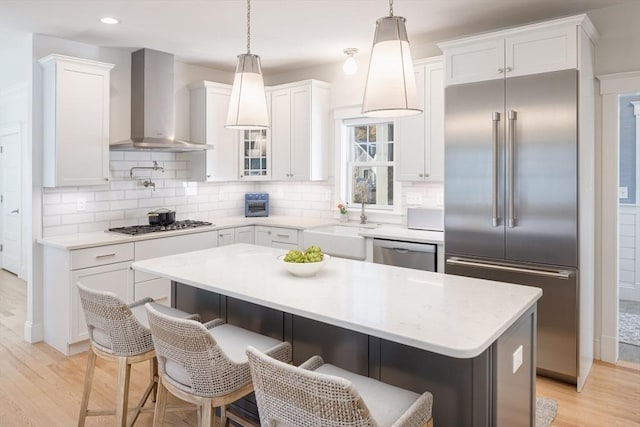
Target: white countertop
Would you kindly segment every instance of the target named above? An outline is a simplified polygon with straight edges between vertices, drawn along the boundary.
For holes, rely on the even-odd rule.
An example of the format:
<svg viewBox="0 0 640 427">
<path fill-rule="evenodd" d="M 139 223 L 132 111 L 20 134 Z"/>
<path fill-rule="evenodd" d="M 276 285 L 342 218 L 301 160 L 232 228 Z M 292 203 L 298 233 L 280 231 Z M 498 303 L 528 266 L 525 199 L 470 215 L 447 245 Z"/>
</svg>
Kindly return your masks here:
<svg viewBox="0 0 640 427">
<path fill-rule="evenodd" d="M 115 244 L 168 237 L 178 235 L 203 232 L 234 227 L 257 225 L 303 229 L 335 223 L 335 220 L 326 218 L 278 216 L 246 218 L 242 216 L 217 218 L 211 221 L 214 225 L 178 230 L 143 234 L 135 236 L 109 232 L 103 232 L 81 233 L 70 235 L 48 237 L 36 240 L 40 244 L 67 250 L 71 250 Z"/>
<path fill-rule="evenodd" d="M 542 291 L 538 288 L 429 272 L 337 258 L 332 258 L 315 277 L 300 278 L 290 275 L 276 259 L 277 255 L 285 254 L 286 250 L 242 244 L 228 246 L 132 263 L 134 269 L 264 306 L 448 356 L 459 358 L 472 358 L 482 353 L 487 348 L 542 296 Z"/>
<path fill-rule="evenodd" d="M 94 232 L 50 237 L 38 239 L 37 242 L 43 245 L 68 250 L 72 250 L 167 237 L 178 235 L 211 231 L 220 229 L 252 225 L 291 228 L 302 230 L 331 224 L 344 225 L 335 219 L 327 218 L 280 216 L 258 217 L 248 218 L 240 216 L 218 218 L 211 221 L 214 225 L 187 229 L 144 234 L 134 236 L 108 232 Z M 413 241 L 411 242 L 444 244 L 444 232 L 412 230 L 400 225 L 384 224 L 378 224 L 377 228 L 363 229 L 360 235 L 368 237 Z M 357 222 L 348 224 L 357 226 Z"/>
</svg>

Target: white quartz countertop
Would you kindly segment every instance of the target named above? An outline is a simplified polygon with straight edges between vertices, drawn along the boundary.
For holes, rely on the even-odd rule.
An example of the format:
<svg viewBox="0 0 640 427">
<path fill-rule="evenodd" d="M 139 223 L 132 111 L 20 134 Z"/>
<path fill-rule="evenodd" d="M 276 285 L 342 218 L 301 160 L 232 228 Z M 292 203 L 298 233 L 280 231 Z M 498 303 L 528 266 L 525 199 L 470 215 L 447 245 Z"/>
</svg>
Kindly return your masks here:
<svg viewBox="0 0 640 427">
<path fill-rule="evenodd" d="M 485 350 L 542 296 L 542 291 L 538 288 L 429 272 L 337 258 L 332 258 L 315 277 L 301 278 L 290 275 L 276 258 L 287 250 L 243 244 L 229 246 L 134 262 L 134 269 L 235 298 L 425 350 L 457 358 L 474 358 Z"/>
<path fill-rule="evenodd" d="M 97 232 L 48 237 L 37 240 L 39 244 L 63 249 L 71 250 L 115 244 L 168 237 L 178 235 L 203 232 L 235 227 L 257 225 L 276 227 L 284 227 L 298 229 L 303 229 L 336 223 L 333 219 L 325 218 L 282 216 L 258 217 L 248 218 L 241 216 L 235 217 L 225 217 L 212 220 L 213 225 L 187 229 L 143 234 L 135 236 L 109 232 Z"/>
</svg>

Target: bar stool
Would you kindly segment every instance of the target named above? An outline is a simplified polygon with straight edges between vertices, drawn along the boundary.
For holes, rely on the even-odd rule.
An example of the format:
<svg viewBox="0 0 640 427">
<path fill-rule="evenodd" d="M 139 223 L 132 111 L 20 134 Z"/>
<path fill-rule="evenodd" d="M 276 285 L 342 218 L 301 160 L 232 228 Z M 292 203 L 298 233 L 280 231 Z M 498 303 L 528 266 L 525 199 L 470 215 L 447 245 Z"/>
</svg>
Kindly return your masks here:
<svg viewBox="0 0 640 427">
<path fill-rule="evenodd" d="M 348 427 L 355 426 L 433 427 L 432 410 L 433 396 L 428 391 L 421 395 L 362 376 L 323 362 L 322 357 L 314 356 L 298 367 L 280 362 L 252 347 L 248 347 L 247 352 L 262 426 L 286 425 L 297 426 L 315 425 Z"/>
<path fill-rule="evenodd" d="M 188 402 L 198 405 L 199 425 L 209 427 L 213 419 L 213 408 L 221 408 L 221 425 L 226 426 L 229 418 L 243 425 L 254 425 L 245 419 L 227 410 L 228 405 L 252 392 L 251 375 L 245 351 L 250 344 L 283 363 L 291 361 L 291 348 L 290 344 L 231 325 L 224 324 L 219 318 L 204 324 L 191 320 L 172 318 L 160 312 L 147 303 L 148 318 L 158 361 L 159 373 L 159 385 L 153 426 L 163 426 L 165 406 L 168 393 Z"/>
<path fill-rule="evenodd" d="M 79 427 L 83 427 L 87 416 L 116 415 L 116 426 L 133 426 L 141 411 L 147 412 L 142 408 L 153 391 L 154 399 L 157 388 L 157 366 L 154 349 L 144 304 L 149 304 L 168 315 L 184 318 L 197 319 L 199 315 L 190 315 L 182 311 L 155 303 L 153 299 L 147 298 L 128 304 L 124 302 L 114 293 L 94 290 L 77 283 L 78 288 L 90 339 L 90 350 L 88 355 L 83 394 L 78 423 Z M 116 410 L 89 410 L 88 406 L 97 356 L 98 358 L 118 363 Z M 150 367 L 150 382 L 134 410 L 127 425 L 129 384 L 132 364 L 149 361 Z"/>
</svg>

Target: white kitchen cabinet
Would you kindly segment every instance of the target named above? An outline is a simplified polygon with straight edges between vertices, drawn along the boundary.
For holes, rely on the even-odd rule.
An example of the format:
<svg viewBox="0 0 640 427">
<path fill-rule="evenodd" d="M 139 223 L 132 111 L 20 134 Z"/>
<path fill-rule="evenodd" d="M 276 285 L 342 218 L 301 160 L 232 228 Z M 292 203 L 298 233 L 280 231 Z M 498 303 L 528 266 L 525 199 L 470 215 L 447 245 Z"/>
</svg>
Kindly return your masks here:
<svg viewBox="0 0 640 427">
<path fill-rule="evenodd" d="M 236 243 L 241 243 L 254 244 L 255 239 L 254 234 L 254 226 L 243 226 L 245 227 L 240 227 L 224 229 L 218 231 L 218 246 L 223 246 L 230 245 Z"/>
<path fill-rule="evenodd" d="M 134 253 L 134 243 L 123 243 L 69 251 L 69 250 L 48 246 L 43 247 L 43 269 L 46 273 L 43 278 L 43 296 L 45 303 L 43 309 L 44 341 L 67 356 L 88 349 L 87 332 L 84 315 L 76 285 L 77 281 L 93 289 L 113 292 L 126 302 L 130 302 L 134 299 L 133 284 L 133 272 L 130 268 Z"/>
<path fill-rule="evenodd" d="M 224 181 L 238 180 L 238 150 L 241 135 L 240 131 L 225 128 L 232 86 L 208 81 L 203 81 L 190 85 L 190 92 L 191 142 L 211 145 L 215 148 L 209 150 L 192 152 L 188 154 L 189 162 L 190 180 L 203 182 Z"/>
<path fill-rule="evenodd" d="M 272 161 L 272 180 L 322 180 L 327 179 L 328 171 L 329 84 L 315 80 L 308 80 L 299 82 L 276 86 L 270 88 L 271 98 L 271 139 Z"/>
<path fill-rule="evenodd" d="M 172 255 L 211 248 L 218 246 L 218 231 L 208 231 L 140 241 L 134 243 L 135 247 L 135 261 Z M 146 297 L 150 297 L 162 304 L 172 306 L 171 289 L 171 280 L 164 278 L 160 278 L 144 272 L 135 271 L 135 276 L 134 283 L 136 300 Z"/>
<path fill-rule="evenodd" d="M 423 113 L 409 117 L 401 118 L 396 121 L 396 131 L 397 169 L 396 176 L 399 181 L 426 181 L 441 182 L 444 178 L 444 66 L 442 57 L 436 57 L 425 60 L 417 61 L 414 65 L 418 95 Z"/>
<path fill-rule="evenodd" d="M 110 71 L 115 65 L 95 61 L 53 54 L 39 60 L 43 68 L 43 187 L 103 185 L 109 182 L 109 155 Z"/>
<path fill-rule="evenodd" d="M 297 229 L 293 229 L 281 227 L 255 226 L 255 245 L 281 248 L 286 249 L 299 249 L 299 234 Z"/>
<path fill-rule="evenodd" d="M 578 68 L 578 28 L 585 30 L 590 37 L 596 37 L 594 27 L 585 15 L 558 19 L 446 42 L 438 44 L 445 56 L 446 86 L 486 80 L 498 79 L 568 69 Z"/>
</svg>

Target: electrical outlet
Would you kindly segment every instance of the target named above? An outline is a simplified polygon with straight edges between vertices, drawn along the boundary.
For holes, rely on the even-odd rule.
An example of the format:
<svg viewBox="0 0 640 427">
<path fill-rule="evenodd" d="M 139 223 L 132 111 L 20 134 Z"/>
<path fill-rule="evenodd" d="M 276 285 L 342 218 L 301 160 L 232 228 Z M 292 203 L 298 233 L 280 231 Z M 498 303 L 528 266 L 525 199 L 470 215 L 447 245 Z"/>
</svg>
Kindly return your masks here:
<svg viewBox="0 0 640 427">
<path fill-rule="evenodd" d="M 192 196 L 197 195 L 198 191 L 197 190 L 197 183 L 195 182 L 183 182 L 183 186 L 185 191 L 185 195 L 188 196 Z"/>
<path fill-rule="evenodd" d="M 524 346 L 520 345 L 513 354 L 512 361 L 512 370 L 514 375 L 523 363 L 523 347 Z"/>
<path fill-rule="evenodd" d="M 627 199 L 628 197 L 628 187 L 619 187 L 619 189 L 618 193 L 619 199 Z"/>
<path fill-rule="evenodd" d="M 84 198 L 78 198 L 77 201 L 77 211 L 85 211 L 86 209 L 86 199 Z"/>
</svg>

